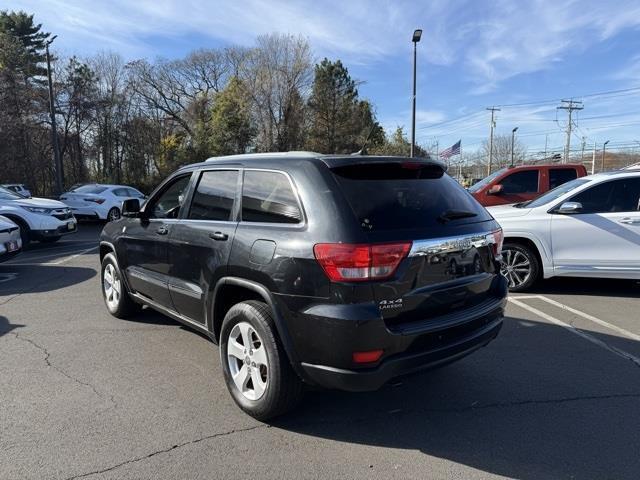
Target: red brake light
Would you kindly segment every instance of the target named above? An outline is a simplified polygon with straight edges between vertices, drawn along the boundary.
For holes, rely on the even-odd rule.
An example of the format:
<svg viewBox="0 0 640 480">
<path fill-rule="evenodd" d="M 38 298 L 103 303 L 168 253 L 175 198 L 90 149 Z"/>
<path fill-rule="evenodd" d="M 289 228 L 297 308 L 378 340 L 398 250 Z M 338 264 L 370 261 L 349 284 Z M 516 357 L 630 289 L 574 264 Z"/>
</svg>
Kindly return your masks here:
<svg viewBox="0 0 640 480">
<path fill-rule="evenodd" d="M 85 198 L 84 201 L 92 202 L 94 203 L 101 204 L 105 202 L 105 199 L 103 198 Z"/>
<path fill-rule="evenodd" d="M 403 243 L 381 244 L 318 244 L 314 246 L 314 255 L 331 281 L 342 282 L 363 281 L 387 278 L 393 275 L 399 264 L 409 251 L 411 247 L 411 242 L 401 242 Z"/>
<path fill-rule="evenodd" d="M 353 352 L 352 359 L 354 363 L 370 363 L 377 362 L 381 357 L 383 353 L 383 350 L 371 350 L 373 351 L 357 352 Z"/>
<path fill-rule="evenodd" d="M 501 258 L 501 254 L 504 238 L 504 234 L 502 228 L 499 229 L 492 232 L 494 241 L 493 246 L 493 250 L 494 256 L 497 260 Z"/>
</svg>

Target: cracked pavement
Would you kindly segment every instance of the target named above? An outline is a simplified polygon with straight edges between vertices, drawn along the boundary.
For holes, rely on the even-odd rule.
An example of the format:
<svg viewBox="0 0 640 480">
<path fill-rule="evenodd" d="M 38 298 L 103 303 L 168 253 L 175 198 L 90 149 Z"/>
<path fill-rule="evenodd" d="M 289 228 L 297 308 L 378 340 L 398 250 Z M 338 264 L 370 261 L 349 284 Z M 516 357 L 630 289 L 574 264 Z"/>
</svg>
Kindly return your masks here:
<svg viewBox="0 0 640 480">
<path fill-rule="evenodd" d="M 397 380 L 376 393 L 310 392 L 297 412 L 266 425 L 243 415 L 228 396 L 220 371 L 217 348 L 203 336 L 159 314 L 147 310 L 134 320 L 124 321 L 109 317 L 100 296 L 97 253 L 89 252 L 64 262 L 65 255 L 88 248 L 86 242 L 97 238 L 98 226 L 81 224 L 79 235 L 62 244 L 59 265 L 37 264 L 38 255 L 50 252 L 39 247 L 0 267 L 0 273 L 17 273 L 17 280 L 0 285 L 0 479 L 295 478 L 479 478 L 638 478 L 640 463 L 640 369 L 631 362 L 517 306 L 510 305 L 503 330 L 495 342 L 462 361 L 436 371 Z M 627 283 L 566 281 L 544 283 L 542 294 L 640 335 L 639 287 Z M 612 348 L 640 357 L 640 343 L 532 298 L 525 303 L 588 333 Z"/>
</svg>

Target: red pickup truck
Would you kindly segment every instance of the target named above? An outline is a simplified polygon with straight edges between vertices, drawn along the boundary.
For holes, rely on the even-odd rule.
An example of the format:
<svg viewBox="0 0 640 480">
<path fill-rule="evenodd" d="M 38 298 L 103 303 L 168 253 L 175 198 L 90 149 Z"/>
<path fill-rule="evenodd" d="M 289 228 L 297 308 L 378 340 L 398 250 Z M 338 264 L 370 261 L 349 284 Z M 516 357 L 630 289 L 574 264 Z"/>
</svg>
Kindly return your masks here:
<svg viewBox="0 0 640 480">
<path fill-rule="evenodd" d="M 485 207 L 522 202 L 534 199 L 543 193 L 571 180 L 588 175 L 586 169 L 582 164 L 566 164 L 556 165 L 534 165 L 507 167 L 495 172 L 469 188 L 469 192 Z"/>
</svg>

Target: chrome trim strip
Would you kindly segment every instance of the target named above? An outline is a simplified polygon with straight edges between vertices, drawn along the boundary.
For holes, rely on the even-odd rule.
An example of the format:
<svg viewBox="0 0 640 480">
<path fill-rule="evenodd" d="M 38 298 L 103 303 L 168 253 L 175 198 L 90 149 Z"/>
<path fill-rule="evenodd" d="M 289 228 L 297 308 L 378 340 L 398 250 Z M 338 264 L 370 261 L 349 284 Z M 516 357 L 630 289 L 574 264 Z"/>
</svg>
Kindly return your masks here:
<svg viewBox="0 0 640 480">
<path fill-rule="evenodd" d="M 168 316 L 176 320 L 186 324 L 195 328 L 205 333 L 210 333 L 206 325 L 195 321 L 173 310 L 167 308 L 157 303 L 145 296 L 136 293 L 132 293 L 131 296 L 135 298 L 139 301 L 143 303 L 148 305 L 159 312 Z"/>
<path fill-rule="evenodd" d="M 408 256 L 424 256 L 438 254 L 451 253 L 466 250 L 473 248 L 480 248 L 495 244 L 493 232 L 483 232 L 460 236 L 455 236 L 414 241 Z"/>
<path fill-rule="evenodd" d="M 609 266 L 598 266 L 576 265 L 559 265 L 555 266 L 555 270 L 566 271 L 577 271 L 592 272 L 613 271 L 636 272 L 640 272 L 640 267 Z"/>
</svg>

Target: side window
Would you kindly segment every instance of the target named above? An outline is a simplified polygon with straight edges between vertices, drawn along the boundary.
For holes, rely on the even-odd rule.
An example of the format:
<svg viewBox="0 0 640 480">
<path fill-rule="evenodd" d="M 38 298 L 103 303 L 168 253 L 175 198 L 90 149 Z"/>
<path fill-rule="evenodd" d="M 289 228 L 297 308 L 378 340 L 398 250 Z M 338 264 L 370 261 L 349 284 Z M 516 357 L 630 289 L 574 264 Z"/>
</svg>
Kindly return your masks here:
<svg viewBox="0 0 640 480">
<path fill-rule="evenodd" d="M 128 193 L 128 189 L 124 188 L 117 188 L 113 190 L 113 193 L 117 196 L 122 197 L 126 197 L 130 196 Z"/>
<path fill-rule="evenodd" d="M 635 212 L 640 210 L 640 179 L 636 178 L 628 178 L 602 183 L 582 192 L 571 199 L 571 201 L 582 203 L 582 209 L 579 213 Z"/>
<path fill-rule="evenodd" d="M 184 200 L 184 195 L 187 189 L 191 175 L 186 175 L 175 180 L 158 196 L 151 200 L 151 204 L 144 210 L 150 212 L 150 217 L 159 219 L 166 218 L 177 218 L 179 213 L 180 208 Z"/>
<path fill-rule="evenodd" d="M 242 197 L 242 221 L 247 222 L 291 223 L 299 223 L 302 219 L 300 208 L 290 182 L 285 174 L 277 172 L 272 172 L 245 170 Z"/>
<path fill-rule="evenodd" d="M 503 194 L 510 194 L 538 193 L 538 170 L 528 170 L 526 171 L 515 172 L 502 179 L 499 183 L 503 185 Z"/>
<path fill-rule="evenodd" d="M 623 178 L 609 182 L 602 183 L 580 193 L 571 199 L 572 202 L 580 202 L 583 206 L 579 213 L 633 212 L 640 211 L 640 178 Z"/>
<path fill-rule="evenodd" d="M 136 198 L 143 199 L 144 197 L 144 195 L 140 192 L 138 190 L 131 188 L 127 188 L 128 196 Z"/>
<path fill-rule="evenodd" d="M 549 186 L 551 190 L 569 181 L 573 180 L 577 178 L 577 173 L 575 169 L 571 168 L 559 169 L 555 169 L 553 168 L 549 170 Z"/>
<path fill-rule="evenodd" d="M 230 220 L 232 210 L 235 196 L 238 175 L 238 171 L 206 171 L 202 173 L 196 190 L 194 194 L 188 217 L 189 219 L 226 221 Z"/>
</svg>

